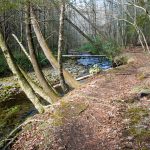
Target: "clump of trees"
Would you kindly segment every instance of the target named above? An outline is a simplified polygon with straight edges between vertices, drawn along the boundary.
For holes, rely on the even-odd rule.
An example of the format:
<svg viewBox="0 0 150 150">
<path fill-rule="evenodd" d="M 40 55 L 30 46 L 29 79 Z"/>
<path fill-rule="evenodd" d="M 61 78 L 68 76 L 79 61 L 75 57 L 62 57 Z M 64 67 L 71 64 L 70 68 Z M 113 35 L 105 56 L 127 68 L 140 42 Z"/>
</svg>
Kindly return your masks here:
<svg viewBox="0 0 150 150">
<path fill-rule="evenodd" d="M 40 113 L 44 112 L 44 108 L 40 102 L 39 97 L 37 96 L 39 96 L 47 101 L 51 104 L 52 104 L 60 99 L 60 94 L 56 92 L 56 91 L 46 79 L 37 60 L 34 43 L 32 36 L 32 26 L 35 33 L 37 40 L 45 55 L 53 67 L 59 71 L 60 81 L 63 90 L 66 92 L 66 88 L 68 88 L 68 85 L 73 88 L 79 87 L 79 83 L 73 78 L 71 74 L 62 68 L 61 53 L 63 49 L 63 30 L 65 6 L 64 0 L 59 3 L 60 7 L 61 5 L 60 24 L 59 38 L 58 55 L 58 62 L 56 59 L 53 55 L 52 51 L 51 50 L 48 46 L 42 33 L 38 22 L 36 18 L 34 4 L 27 0 L 24 4 L 25 16 L 26 38 L 27 42 L 27 46 L 29 50 L 27 51 L 21 43 L 16 36 L 14 36 L 20 45 L 27 58 L 29 59 L 34 69 L 36 76 L 40 83 L 40 86 L 35 83 L 27 74 L 14 60 L 14 58 L 7 44 L 3 34 L 2 32 L 2 28 L 1 27 L 0 34 L 0 46 L 5 57 L 8 65 L 11 70 L 16 77 L 20 85 L 20 86 L 27 96 L 29 98 L 36 108 Z"/>
<path fill-rule="evenodd" d="M 15 2 L 12 0 L 2 0 L 0 3 L 1 6 L 0 11 L 0 47 L 10 69 L 17 78 L 20 85 L 23 90 L 35 106 L 39 112 L 44 112 L 45 108 L 40 102 L 39 97 L 44 99 L 51 104 L 59 100 L 61 96 L 52 86 L 47 80 L 42 72 L 41 65 L 37 58 L 40 53 L 44 54 L 49 63 L 59 72 L 59 77 L 61 86 L 65 94 L 70 88 L 75 88 L 80 85 L 69 72 L 64 69 L 62 64 L 62 54 L 67 52 L 68 49 L 81 47 L 82 44 L 88 43 L 85 48 L 97 53 L 103 53 L 110 56 L 112 58 L 119 53 L 118 46 L 139 45 L 145 50 L 149 51 L 149 27 L 150 23 L 149 6 L 150 1 L 136 0 L 102 0 L 104 1 L 90 0 L 79 1 L 73 0 L 58 0 L 60 1 L 52 0 L 51 1 L 45 0 L 23 0 Z M 16 62 L 13 53 L 16 51 L 28 59 L 28 60 L 32 65 L 38 80 L 40 84 L 38 86 Z M 53 54 L 58 54 L 57 59 Z"/>
</svg>

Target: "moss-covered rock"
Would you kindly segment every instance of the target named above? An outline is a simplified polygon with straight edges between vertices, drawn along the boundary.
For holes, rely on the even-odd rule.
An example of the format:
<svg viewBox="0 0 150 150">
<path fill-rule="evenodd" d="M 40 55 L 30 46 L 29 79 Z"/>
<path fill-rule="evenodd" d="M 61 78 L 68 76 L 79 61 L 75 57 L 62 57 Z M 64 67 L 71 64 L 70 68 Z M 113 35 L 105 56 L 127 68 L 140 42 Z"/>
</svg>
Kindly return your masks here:
<svg viewBox="0 0 150 150">
<path fill-rule="evenodd" d="M 89 71 L 90 75 L 92 75 L 100 73 L 102 70 L 99 66 L 98 64 L 94 64 L 96 65 L 92 65 L 94 66 L 90 68 Z"/>
<path fill-rule="evenodd" d="M 132 55 L 126 54 L 122 54 L 120 55 L 115 57 L 113 61 L 113 67 L 117 67 L 123 65 L 129 64 L 133 64 L 136 60 L 135 59 Z"/>
<path fill-rule="evenodd" d="M 53 121 L 53 125 L 57 126 L 61 126 L 63 123 L 65 121 L 78 116 L 79 114 L 80 116 L 80 113 L 87 109 L 88 105 L 89 104 L 87 104 L 83 102 L 84 103 L 70 102 L 68 100 L 68 102 L 64 100 L 63 99 L 60 103 L 60 105 L 56 108 L 51 117 L 52 117 Z"/>
</svg>

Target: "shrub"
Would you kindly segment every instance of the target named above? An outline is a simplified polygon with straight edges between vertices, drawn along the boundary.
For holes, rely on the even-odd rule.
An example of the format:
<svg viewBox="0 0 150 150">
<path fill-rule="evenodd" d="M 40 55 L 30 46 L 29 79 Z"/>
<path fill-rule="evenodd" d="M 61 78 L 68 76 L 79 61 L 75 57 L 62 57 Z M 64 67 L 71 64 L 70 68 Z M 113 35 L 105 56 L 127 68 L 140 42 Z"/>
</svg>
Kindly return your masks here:
<svg viewBox="0 0 150 150">
<path fill-rule="evenodd" d="M 94 45 L 93 45 L 90 43 L 86 43 L 82 45 L 79 49 L 79 51 L 84 52 L 88 52 L 92 54 L 100 54 L 102 49 L 102 43 L 100 37 L 97 37 L 92 40 L 95 41 Z"/>
<path fill-rule="evenodd" d="M 4 54 L 0 54 L 0 76 L 10 74 L 9 68 L 3 55 Z"/>
<path fill-rule="evenodd" d="M 113 60 L 115 56 L 119 55 L 120 51 L 121 53 L 121 48 L 119 46 L 116 42 L 112 40 L 109 40 L 103 43 L 103 54 L 105 54 L 109 59 Z"/>
<path fill-rule="evenodd" d="M 16 62 L 19 66 L 27 71 L 32 70 L 32 66 L 30 62 L 26 56 L 21 52 L 19 53 L 15 52 L 13 55 L 16 61 Z"/>
<path fill-rule="evenodd" d="M 97 54 L 106 55 L 109 59 L 113 60 L 113 58 L 119 54 L 121 49 L 120 48 L 120 47 L 116 42 L 112 40 L 108 40 L 103 42 L 102 41 L 100 38 L 96 38 L 95 40 L 95 44 L 94 45 L 96 46 L 94 46 L 90 43 L 86 43 L 78 49 L 80 50 L 78 51 L 84 52 L 88 52 L 92 54 Z"/>
<path fill-rule="evenodd" d="M 13 55 L 15 59 L 17 64 L 22 68 L 27 71 L 32 71 L 33 69 L 32 65 L 26 56 L 21 52 L 20 52 L 17 51 L 13 53 Z M 0 76 L 6 76 L 11 74 L 11 72 L 3 55 L 4 54 L 0 54 Z M 49 63 L 47 59 L 45 57 L 43 53 L 39 53 L 37 57 L 38 62 L 40 63 L 41 67 L 44 67 L 48 65 Z"/>
<path fill-rule="evenodd" d="M 86 43 L 80 47 L 79 50 L 81 52 L 86 52 L 93 53 L 94 54 L 96 50 L 95 49 L 90 43 Z"/>
<path fill-rule="evenodd" d="M 40 63 L 41 67 L 44 67 L 48 65 L 49 63 L 49 62 L 43 53 L 39 53 L 39 55 L 37 57 L 38 62 Z"/>
</svg>

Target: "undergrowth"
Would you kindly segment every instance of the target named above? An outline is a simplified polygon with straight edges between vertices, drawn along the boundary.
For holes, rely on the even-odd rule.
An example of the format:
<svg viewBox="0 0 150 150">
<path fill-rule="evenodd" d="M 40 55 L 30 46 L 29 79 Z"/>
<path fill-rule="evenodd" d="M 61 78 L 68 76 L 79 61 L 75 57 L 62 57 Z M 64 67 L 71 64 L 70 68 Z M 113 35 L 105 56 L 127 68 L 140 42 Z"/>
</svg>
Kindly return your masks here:
<svg viewBox="0 0 150 150">
<path fill-rule="evenodd" d="M 96 54 L 105 55 L 111 60 L 121 52 L 121 48 L 120 47 L 115 41 L 110 39 L 106 41 L 102 41 L 100 37 L 97 37 L 92 40 L 95 42 L 93 46 L 91 43 L 86 43 L 81 46 L 78 50 L 81 52 L 88 52 L 92 54 Z"/>
<path fill-rule="evenodd" d="M 14 56 L 16 63 L 22 68 L 27 71 L 32 71 L 33 69 L 31 64 L 27 57 L 21 52 L 14 52 L 13 56 Z M 0 74 L 1 78 L 3 76 L 7 76 L 11 74 L 11 72 L 3 55 L 4 54 L 0 54 Z M 37 57 L 38 62 L 40 62 L 41 67 L 44 67 L 48 65 L 49 63 L 47 59 L 45 57 L 43 53 L 39 53 Z"/>
</svg>

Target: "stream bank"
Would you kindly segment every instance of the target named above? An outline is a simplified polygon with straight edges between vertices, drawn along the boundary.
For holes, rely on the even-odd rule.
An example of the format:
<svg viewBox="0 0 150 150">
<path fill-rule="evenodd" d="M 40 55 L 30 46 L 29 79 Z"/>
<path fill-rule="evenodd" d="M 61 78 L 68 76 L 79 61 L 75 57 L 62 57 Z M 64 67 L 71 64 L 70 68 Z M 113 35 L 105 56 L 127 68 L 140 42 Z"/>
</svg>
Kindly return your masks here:
<svg viewBox="0 0 150 150">
<path fill-rule="evenodd" d="M 4 78 L 0 78 L 0 113 L 1 111 L 0 118 L 0 148 L 3 144 L 2 140 L 16 127 L 21 123 L 23 122 L 29 117 L 37 113 L 32 104 L 25 95 L 20 88 L 15 78 L 13 77 L 8 77 Z M 89 74 L 89 68 L 93 65 L 93 61 L 97 64 L 105 66 L 108 68 L 108 63 L 104 58 L 100 60 L 99 58 L 92 58 L 88 57 L 88 58 L 73 59 L 67 60 L 64 64 L 64 68 L 70 72 L 76 78 Z M 44 68 L 43 71 L 47 79 L 52 85 L 56 85 L 59 81 L 58 74 L 53 68 Z M 38 82 L 35 77 L 35 72 L 31 72 L 27 74 L 29 74 L 31 78 L 37 82 Z M 109 65 L 110 68 L 112 66 L 110 65 Z"/>
</svg>

